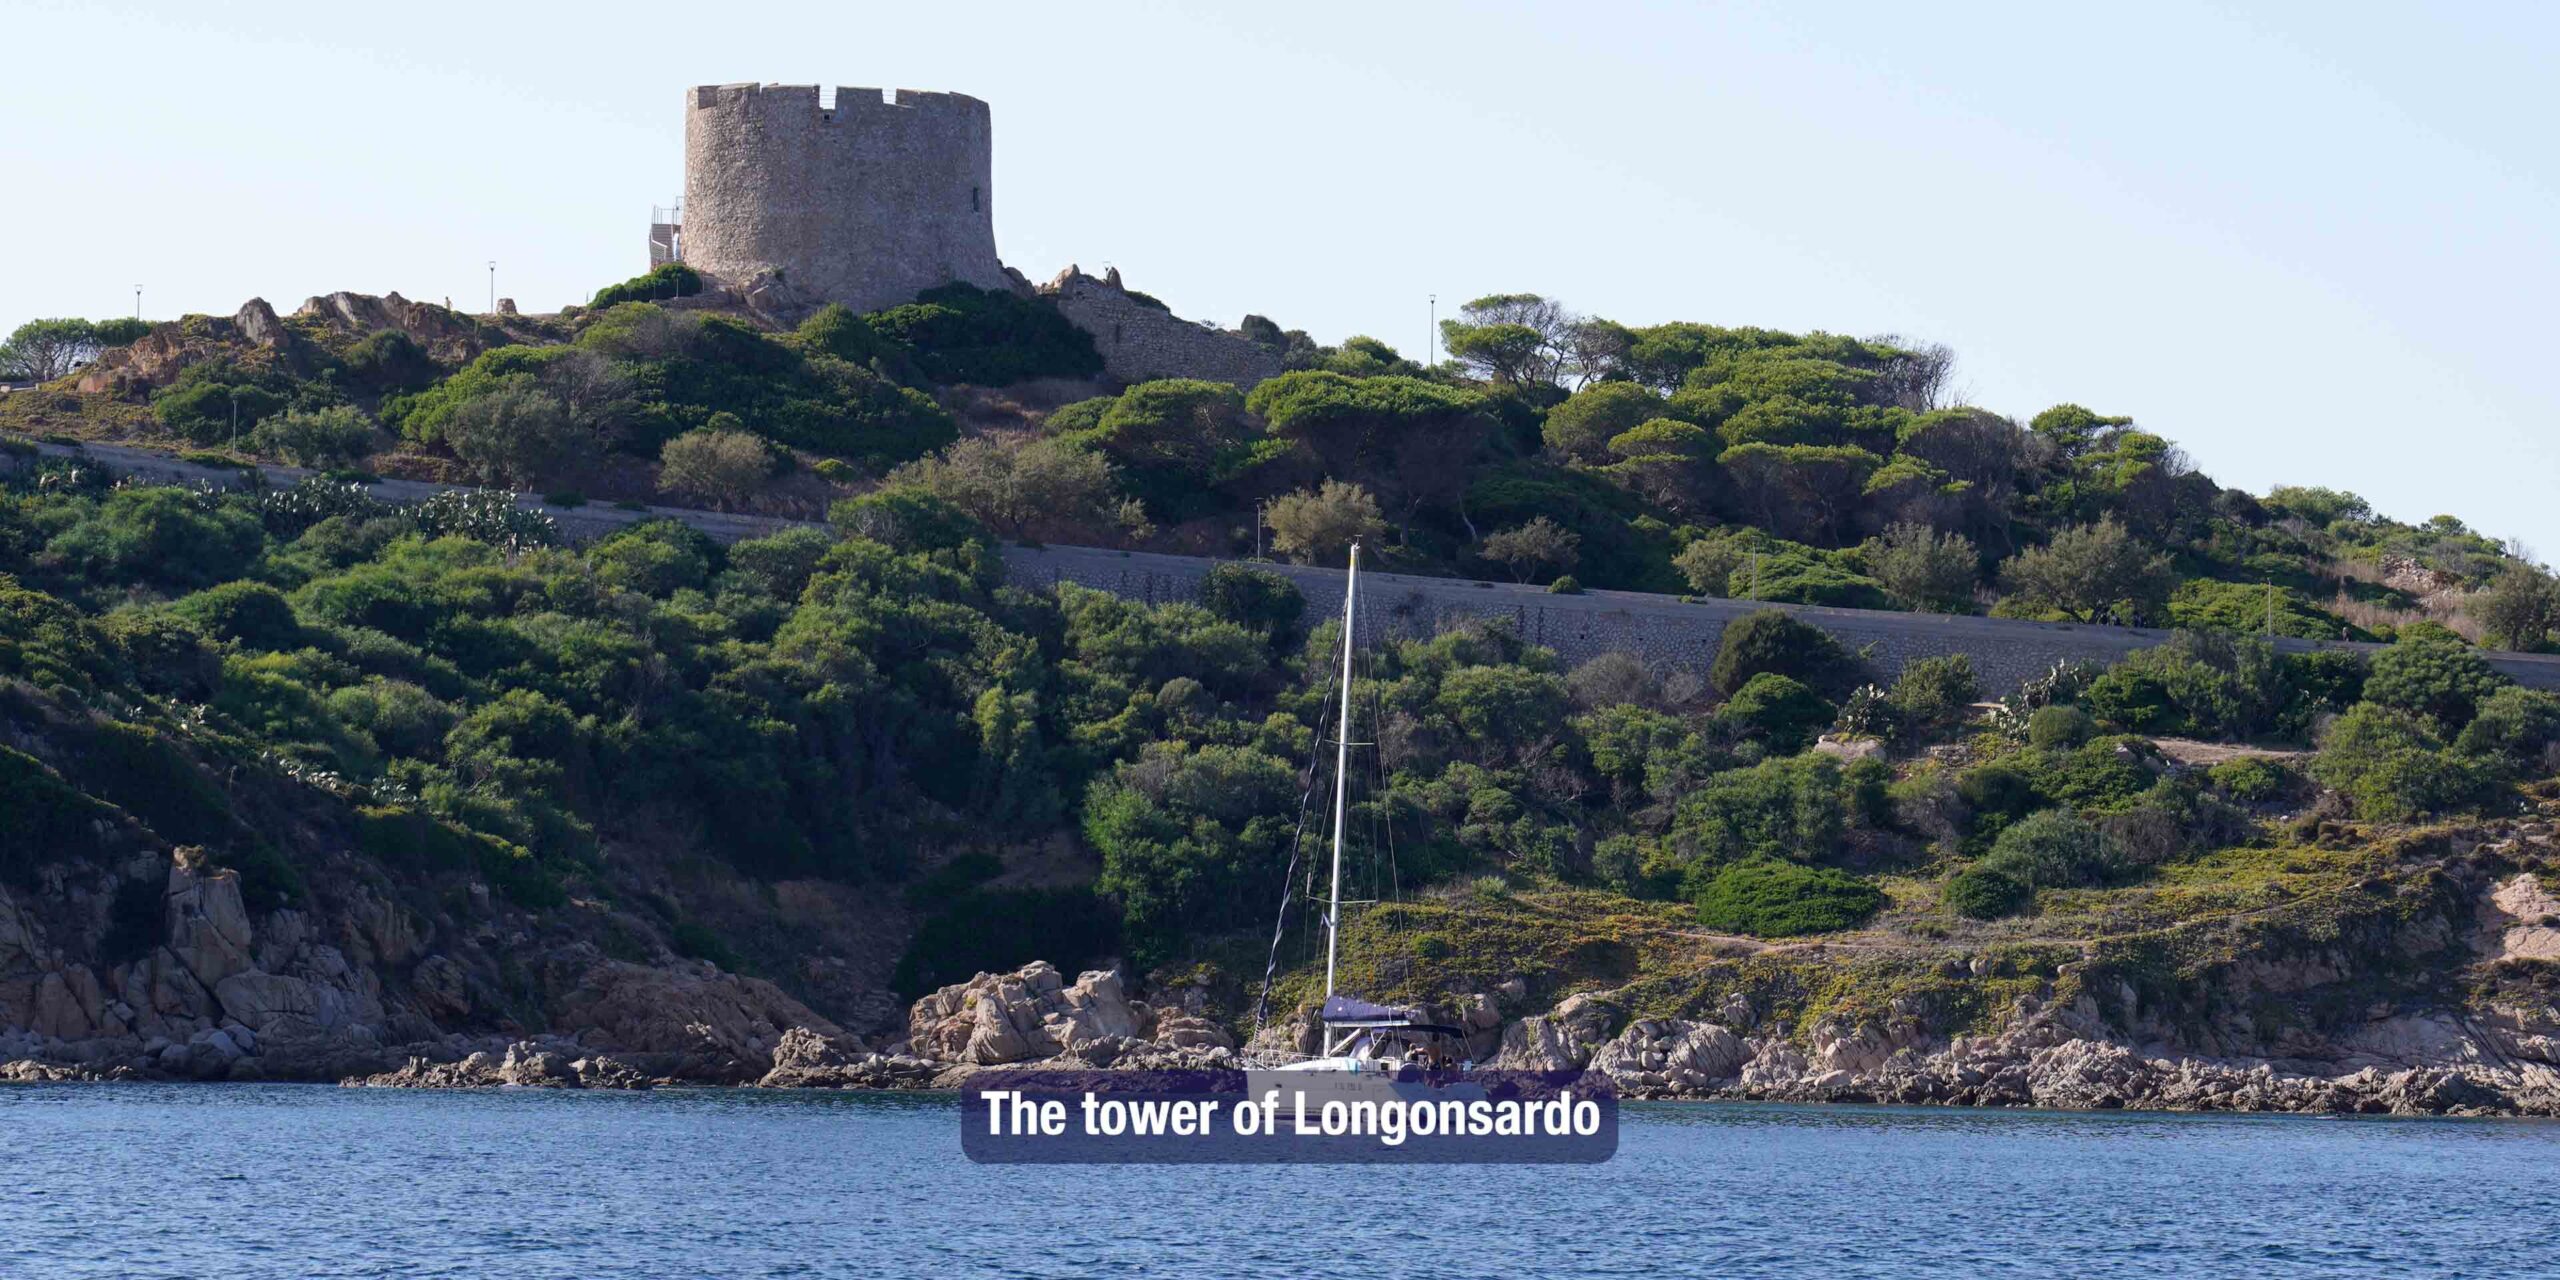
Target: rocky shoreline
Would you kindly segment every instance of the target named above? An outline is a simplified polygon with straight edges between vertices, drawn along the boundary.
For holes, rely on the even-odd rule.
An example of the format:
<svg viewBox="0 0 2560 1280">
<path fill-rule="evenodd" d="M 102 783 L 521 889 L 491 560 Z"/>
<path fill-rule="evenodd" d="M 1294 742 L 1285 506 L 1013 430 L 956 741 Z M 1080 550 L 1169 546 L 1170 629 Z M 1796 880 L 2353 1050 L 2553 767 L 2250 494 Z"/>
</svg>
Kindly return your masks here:
<svg viewBox="0 0 2560 1280">
<path fill-rule="evenodd" d="M 1489 1065 L 1509 1069 L 1594 1071 L 1629 1099 L 1911 1105 L 2056 1109 L 2464 1116 L 2560 1116 L 2560 1028 L 2466 1025 L 2450 1018 L 2400 1018 L 2367 1053 L 2339 1062 L 2215 1059 L 2133 1047 L 2114 1039 L 2091 1001 L 2051 1008 L 2023 996 L 2003 1032 L 1934 1041 L 1915 1027 L 1816 1025 L 1806 1037 L 1739 1032 L 1720 1022 L 1654 1018 L 1628 1020 L 1604 995 L 1574 995 L 1547 1013 L 1504 1022 L 1496 1013 L 1504 993 L 1491 993 L 1454 1011 Z M 954 1091 L 988 1069 L 1231 1069 L 1284 1058 L 1309 1029 L 1302 1021 L 1275 1028 L 1243 1051 L 1199 1014 L 1128 999 L 1115 972 L 1085 972 L 1074 984 L 1043 963 L 945 988 L 916 1003 L 907 1037 L 877 1050 L 844 1033 L 795 1026 L 780 1035 L 761 1070 L 706 1071 L 592 1050 L 572 1038 L 544 1037 L 475 1049 L 463 1056 L 420 1054 L 391 1069 L 346 1076 L 346 1087 L 640 1089 L 668 1086 L 730 1086 L 781 1089 Z M 151 1065 L 17 1061 L 0 1064 L 0 1083 L 166 1081 L 204 1078 Z M 1749 1010 L 1734 1007 L 1730 1020 L 1747 1024 Z"/>
<path fill-rule="evenodd" d="M 847 1029 L 769 982 L 670 954 L 617 959 L 589 940 L 544 933 L 500 905 L 467 930 L 435 927 L 363 881 L 328 882 L 306 906 L 247 911 L 237 875 L 181 851 L 175 856 L 136 851 L 131 864 L 30 900 L 0 886 L 0 1084 L 81 1081 L 332 1081 L 376 1088 L 646 1088 L 669 1084 L 776 1088 L 950 1090 L 984 1069 L 1232 1068 L 1311 1052 L 1316 1037 L 1303 1012 L 1238 1044 L 1210 990 L 1171 984 L 1137 999 L 1114 970 L 1067 977 L 1045 962 L 940 988 L 904 1010 L 860 994 L 861 1030 Z M 2360 898 L 2355 913 L 2318 928 L 2234 935 L 2227 956 L 2166 978 L 2081 964 L 1986 1013 L 1959 1015 L 1945 999 L 1885 998 L 1855 1020 L 1727 991 L 1669 991 L 1682 1016 L 1662 1016 L 1664 990 L 1582 990 L 1557 1001 L 1516 978 L 1418 1011 L 1465 1031 L 1468 1060 L 1507 1069 L 1599 1071 L 1626 1097 L 2189 1111 L 2560 1116 L 2560 1014 L 2546 979 L 2560 952 L 2560 900 L 2532 873 L 2449 874 L 2437 863 Z M 115 963 L 93 960 L 116 900 L 137 883 L 156 892 L 157 938 Z M 2375 966 L 2419 956 L 2461 986 L 2373 982 Z M 1983 960 L 1942 957 L 1942 994 L 1982 980 Z M 2318 1019 L 2287 1012 L 2325 1001 Z M 87 935 L 76 950 L 48 938 Z"/>
</svg>

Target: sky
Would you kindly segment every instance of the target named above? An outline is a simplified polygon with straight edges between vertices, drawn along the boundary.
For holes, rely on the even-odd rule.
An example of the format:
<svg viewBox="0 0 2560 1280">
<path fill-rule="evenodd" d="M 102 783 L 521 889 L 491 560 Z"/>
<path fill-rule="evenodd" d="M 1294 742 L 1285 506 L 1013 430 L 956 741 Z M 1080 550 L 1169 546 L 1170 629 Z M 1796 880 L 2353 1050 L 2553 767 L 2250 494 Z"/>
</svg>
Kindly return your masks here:
<svg viewBox="0 0 2560 1280">
<path fill-rule="evenodd" d="M 1329 342 L 1365 332 L 1413 353 L 1459 301 L 1490 292 L 1535 291 L 1626 324 L 1689 320 L 1945 342 L 1968 400 L 2022 418 L 2061 401 L 2136 418 L 2225 485 L 2321 484 L 2355 491 L 2404 521 L 2448 512 L 2549 559 L 2560 553 L 2560 385 L 2546 355 L 2560 286 L 2560 6 L 1695 4 L 967 4 L 74 4 L 0 0 L 0 30 L 20 53 L 0 82 L 0 327 L 36 316 L 132 314 L 161 318 L 347 289 L 486 306 L 489 289 L 545 311 L 644 270 L 648 210 L 680 195 L 683 91 L 734 80 L 956 90 L 992 104 L 998 248 L 1026 276 L 1111 266 L 1185 315 L 1228 323 L 1255 311 Z"/>
</svg>

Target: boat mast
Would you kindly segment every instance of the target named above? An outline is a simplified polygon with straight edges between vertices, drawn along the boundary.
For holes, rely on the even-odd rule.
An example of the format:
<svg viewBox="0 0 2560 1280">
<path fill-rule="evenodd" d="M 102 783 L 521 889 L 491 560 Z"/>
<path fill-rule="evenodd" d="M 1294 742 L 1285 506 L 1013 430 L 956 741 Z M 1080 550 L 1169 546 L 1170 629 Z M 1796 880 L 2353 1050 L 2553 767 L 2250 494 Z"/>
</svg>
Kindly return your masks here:
<svg viewBox="0 0 2560 1280">
<path fill-rule="evenodd" d="M 1326 925 L 1327 937 L 1326 1000 L 1334 996 L 1338 940 L 1342 860 L 1345 831 L 1349 737 L 1352 709 L 1352 670 L 1359 544 L 1356 539 L 1351 543 L 1345 593 L 1340 708 L 1337 724 L 1337 765 L 1334 800 L 1331 877 Z M 1329 1027 L 1326 1050 L 1331 1051 Z"/>
</svg>

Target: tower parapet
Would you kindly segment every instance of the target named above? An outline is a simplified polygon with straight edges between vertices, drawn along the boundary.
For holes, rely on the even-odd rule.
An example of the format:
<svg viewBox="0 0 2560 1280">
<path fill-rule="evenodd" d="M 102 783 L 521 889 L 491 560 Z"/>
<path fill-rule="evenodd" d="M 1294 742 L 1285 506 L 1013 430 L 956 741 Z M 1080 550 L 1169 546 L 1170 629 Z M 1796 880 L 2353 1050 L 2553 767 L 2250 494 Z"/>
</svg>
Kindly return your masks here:
<svg viewBox="0 0 2560 1280">
<path fill-rule="evenodd" d="M 699 86 L 687 92 L 681 258 L 714 281 L 738 285 L 776 272 L 795 293 L 868 311 L 907 302 L 924 289 L 957 281 L 995 290 L 1012 286 L 996 252 L 992 224 L 991 125 L 987 103 L 963 94 L 842 87 L 826 102 L 818 87 L 747 84 Z"/>
</svg>

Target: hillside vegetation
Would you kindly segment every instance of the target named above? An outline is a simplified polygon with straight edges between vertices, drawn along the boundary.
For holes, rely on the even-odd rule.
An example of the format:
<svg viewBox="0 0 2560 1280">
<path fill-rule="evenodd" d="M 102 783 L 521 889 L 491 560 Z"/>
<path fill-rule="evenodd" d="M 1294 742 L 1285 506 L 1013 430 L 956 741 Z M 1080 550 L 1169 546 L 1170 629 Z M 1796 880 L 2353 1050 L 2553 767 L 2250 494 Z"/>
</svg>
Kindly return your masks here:
<svg viewBox="0 0 2560 1280">
<path fill-rule="evenodd" d="M 652 498 L 809 515 L 883 482 L 935 492 L 1004 537 L 1239 555 L 1261 545 L 1301 560 L 1336 560 L 1354 535 L 1398 569 L 1807 603 L 2105 621 L 2321 638 L 2386 639 L 2408 621 L 2436 621 L 2499 648 L 2545 649 L 2560 621 L 2560 589 L 2544 571 L 2448 515 L 2405 525 L 2332 488 L 2282 486 L 2261 497 L 2218 487 L 2169 439 L 2126 418 L 2060 404 L 2021 422 L 1946 398 L 1953 355 L 1930 344 L 1682 323 L 1630 328 L 1527 294 L 1480 298 L 1444 327 L 1452 361 L 1428 369 L 1372 338 L 1327 347 L 1254 316 L 1243 330 L 1280 353 L 1289 372 L 1251 389 L 1185 379 L 1107 387 L 1091 342 L 1041 300 L 954 286 L 869 316 L 831 306 L 787 328 L 728 307 L 678 265 L 598 292 L 595 305 L 554 316 L 475 319 L 412 303 L 400 327 L 363 333 L 341 313 L 302 311 L 267 326 L 196 317 L 168 326 L 31 322 L 0 362 L 60 377 L 88 353 L 121 370 L 106 394 L 49 392 L 0 400 L 0 420 L 32 432 L 164 439 L 183 448 L 607 498 Z"/>
<path fill-rule="evenodd" d="M 418 884 L 490 888 L 537 917 L 627 897 L 634 851 L 674 849 L 751 882 L 818 880 L 892 888 L 919 921 L 889 982 L 909 996 L 980 969 L 1127 956 L 1141 972 L 1205 979 L 1240 1017 L 1308 815 L 1338 639 L 1276 574 L 1222 568 L 1199 604 L 1142 605 L 1071 586 L 1036 594 L 1001 585 L 998 538 L 1080 539 L 1231 552 L 1251 545 L 1257 508 L 1278 553 L 1329 563 L 1357 536 L 1397 567 L 1794 601 L 2174 624 L 2180 637 L 2107 671 L 2063 668 L 1987 711 L 1963 658 L 1920 661 L 1891 679 L 1774 609 L 1733 624 L 1707 670 L 1667 670 L 1614 654 L 1572 669 L 1500 627 L 1383 645 L 1358 674 L 1360 889 L 1351 964 L 1379 994 L 1438 995 L 1476 979 L 1670 981 L 1739 940 L 1873 932 L 2033 941 L 2091 918 L 2169 924 L 2348 882 L 2399 825 L 2510 811 L 2560 768 L 2560 698 L 2511 686 L 2460 632 L 2527 649 L 2549 644 L 2560 602 L 2547 575 L 2448 517 L 2406 526 L 2330 489 L 2223 490 L 2132 422 L 2062 405 L 2021 424 L 1942 399 L 1948 356 L 1920 345 L 1678 323 L 1630 330 L 1525 295 L 1482 299 L 1447 331 L 1453 364 L 1425 369 L 1370 338 L 1326 347 L 1258 321 L 1292 370 L 1251 390 L 1184 380 L 1099 389 L 1091 344 L 1038 301 L 956 288 L 868 317 L 832 307 L 787 330 L 702 305 L 672 275 L 616 287 L 586 312 L 459 331 L 447 349 L 298 314 L 263 342 L 199 317 L 133 342 L 192 354 L 145 391 L 79 392 L 63 381 L 0 402 L 28 430 L 166 437 L 252 455 L 385 470 L 428 468 L 540 488 L 620 455 L 656 483 L 719 504 L 823 503 L 832 525 L 722 547 L 665 523 L 566 548 L 540 518 L 464 496 L 394 511 L 340 481 L 238 496 L 116 485 L 89 469 L 15 454 L 0 517 L 0 785 L 10 799 L 0 881 L 38 891 L 58 866 L 110 858 L 102 817 L 241 869 L 258 904 L 292 904 L 320 859 L 346 847 Z M 676 905 L 689 951 L 796 980 L 750 923 L 704 924 Z M 1030 381 L 1057 406 L 991 425 L 973 388 Z M 2378 655 L 2274 653 L 2268 632 L 2392 640 Z M 2275 745 L 2204 768 L 2162 754 L 2163 736 Z"/>
</svg>

